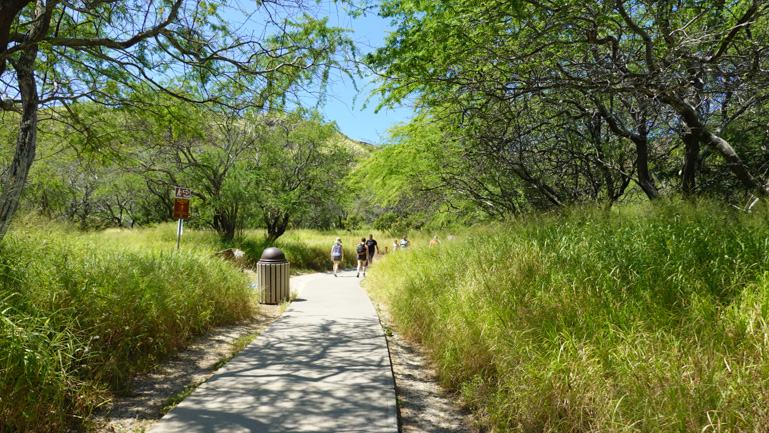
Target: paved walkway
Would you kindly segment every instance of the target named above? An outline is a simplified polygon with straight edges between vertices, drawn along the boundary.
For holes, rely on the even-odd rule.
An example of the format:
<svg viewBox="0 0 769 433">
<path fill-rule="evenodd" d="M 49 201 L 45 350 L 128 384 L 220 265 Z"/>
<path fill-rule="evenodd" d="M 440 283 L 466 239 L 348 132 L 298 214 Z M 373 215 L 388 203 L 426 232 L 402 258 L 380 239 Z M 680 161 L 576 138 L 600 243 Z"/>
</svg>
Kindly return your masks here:
<svg viewBox="0 0 769 433">
<path fill-rule="evenodd" d="M 328 273 L 291 278 L 292 290 L 301 292 L 299 296 L 275 322 L 253 342 L 150 429 L 150 433 L 239 432 L 368 432 L 397 433 L 397 415 L 393 376 L 386 341 L 375 310 L 352 270 L 340 272 L 338 278 Z"/>
</svg>

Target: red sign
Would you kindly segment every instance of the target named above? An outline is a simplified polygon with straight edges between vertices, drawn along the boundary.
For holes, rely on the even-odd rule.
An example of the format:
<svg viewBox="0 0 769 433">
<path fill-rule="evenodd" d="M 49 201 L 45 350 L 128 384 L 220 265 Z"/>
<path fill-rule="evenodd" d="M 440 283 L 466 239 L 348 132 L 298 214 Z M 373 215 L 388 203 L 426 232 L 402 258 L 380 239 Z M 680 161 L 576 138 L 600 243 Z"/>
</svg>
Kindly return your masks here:
<svg viewBox="0 0 769 433">
<path fill-rule="evenodd" d="M 189 206 L 190 200 L 188 199 L 176 198 L 174 204 L 173 217 L 174 219 L 189 220 Z"/>
<path fill-rule="evenodd" d="M 191 188 L 177 187 L 175 189 L 175 198 L 178 199 L 190 199 L 191 197 Z"/>
</svg>

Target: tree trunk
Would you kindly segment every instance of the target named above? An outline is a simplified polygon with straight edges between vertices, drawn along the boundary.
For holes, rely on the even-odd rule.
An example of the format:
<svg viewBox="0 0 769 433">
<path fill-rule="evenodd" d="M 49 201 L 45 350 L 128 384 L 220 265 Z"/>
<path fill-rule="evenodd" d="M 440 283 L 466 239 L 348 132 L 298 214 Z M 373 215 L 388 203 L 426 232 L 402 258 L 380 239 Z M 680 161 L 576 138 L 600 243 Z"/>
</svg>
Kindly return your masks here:
<svg viewBox="0 0 769 433">
<path fill-rule="evenodd" d="M 608 109 L 597 99 L 593 99 L 594 103 L 605 120 L 611 131 L 620 136 L 631 140 L 635 144 L 637 157 L 635 162 L 636 172 L 638 177 L 637 183 L 651 201 L 659 197 L 659 191 L 654 182 L 649 171 L 648 129 L 646 125 L 647 119 L 646 113 L 648 109 L 648 103 L 642 103 L 642 109 L 638 115 L 638 118 L 634 117 L 637 126 L 638 132 L 634 133 L 628 130 L 622 126 Z"/>
<path fill-rule="evenodd" d="M 649 168 L 648 132 L 643 122 L 639 128 L 639 133 L 631 136 L 631 140 L 635 144 L 637 157 L 636 162 L 636 171 L 638 178 L 638 184 L 647 196 L 649 200 L 653 200 L 659 197 L 659 191 L 650 175 Z"/>
<path fill-rule="evenodd" d="M 288 214 L 280 211 L 274 215 L 270 212 L 266 213 L 264 218 L 267 228 L 267 237 L 266 241 L 270 244 L 274 243 L 286 230 L 290 219 Z"/>
<path fill-rule="evenodd" d="M 694 196 L 696 189 L 696 175 L 698 164 L 698 159 L 700 151 L 700 142 L 698 137 L 687 130 L 680 135 L 685 145 L 684 158 L 681 174 L 682 184 L 682 192 L 685 197 L 690 198 Z"/>
<path fill-rule="evenodd" d="M 237 218 L 238 210 L 237 205 L 233 205 L 230 209 L 221 209 L 216 212 L 213 219 L 213 224 L 215 229 L 219 234 L 222 240 L 227 241 L 233 241 L 237 227 Z"/>
<path fill-rule="evenodd" d="M 34 74 L 34 66 L 37 54 L 37 44 L 32 44 L 24 50 L 15 66 L 22 102 L 22 112 L 14 157 L 3 181 L 0 197 L 0 241 L 3 239 L 8 230 L 19 203 L 23 188 L 26 183 L 28 174 L 35 157 L 39 99 Z"/>
<path fill-rule="evenodd" d="M 732 172 L 741 182 L 745 186 L 750 190 L 760 196 L 766 196 L 769 191 L 769 186 L 753 176 L 732 147 L 727 141 L 707 130 L 704 130 L 701 136 L 704 142 L 716 148 L 726 161 L 727 165 Z"/>
<path fill-rule="evenodd" d="M 22 9 L 32 2 L 31 0 L 0 0 L 0 52 L 4 52 L 7 48 L 8 43 L 10 39 L 10 29 L 16 17 Z M 0 60 L 0 76 L 6 71 L 7 62 L 5 57 Z"/>
<path fill-rule="evenodd" d="M 762 182 L 751 174 L 749 169 L 742 161 L 733 148 L 727 141 L 716 135 L 711 131 L 705 127 L 695 109 L 681 100 L 669 96 L 665 96 L 660 99 L 674 108 L 681 117 L 686 125 L 690 128 L 691 132 L 701 143 L 711 145 L 722 155 L 726 162 L 729 169 L 746 188 L 760 196 L 766 196 L 769 191 L 767 185 Z"/>
</svg>

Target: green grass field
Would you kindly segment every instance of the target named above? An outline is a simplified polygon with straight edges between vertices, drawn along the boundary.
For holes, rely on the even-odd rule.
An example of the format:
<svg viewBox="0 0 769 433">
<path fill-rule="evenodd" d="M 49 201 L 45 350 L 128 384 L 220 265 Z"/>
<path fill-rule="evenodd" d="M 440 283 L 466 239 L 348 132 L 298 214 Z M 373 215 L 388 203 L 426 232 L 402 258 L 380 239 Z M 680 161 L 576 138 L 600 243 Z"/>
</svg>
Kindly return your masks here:
<svg viewBox="0 0 769 433">
<path fill-rule="evenodd" d="M 635 431 L 652 432 L 769 431 L 769 264 L 769 214 L 765 208 L 748 215 L 706 203 L 695 208 L 680 204 L 620 209 L 612 212 L 577 210 L 566 216 L 534 218 L 472 230 L 437 248 L 414 250 L 388 257 L 374 269 L 367 281 L 375 298 L 389 306 L 401 331 L 424 344 L 436 360 L 443 383 L 459 393 L 486 427 L 497 432 L 618 432 Z"/>
</svg>

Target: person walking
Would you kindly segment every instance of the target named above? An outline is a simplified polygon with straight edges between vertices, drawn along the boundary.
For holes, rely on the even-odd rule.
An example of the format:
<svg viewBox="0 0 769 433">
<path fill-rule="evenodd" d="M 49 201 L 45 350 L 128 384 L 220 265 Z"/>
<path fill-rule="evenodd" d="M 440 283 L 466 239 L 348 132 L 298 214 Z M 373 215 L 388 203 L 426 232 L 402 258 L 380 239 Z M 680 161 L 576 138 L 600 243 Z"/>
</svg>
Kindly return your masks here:
<svg viewBox="0 0 769 433">
<path fill-rule="evenodd" d="M 371 266 L 373 263 L 373 258 L 375 254 L 375 252 L 379 254 L 379 250 L 377 241 L 373 239 L 373 235 L 371 233 L 369 237 L 369 238 L 366 242 L 367 248 L 368 246 L 368 266 Z"/>
<path fill-rule="evenodd" d="M 357 273 L 356 278 L 360 277 L 361 266 L 362 266 L 364 278 L 366 275 L 366 267 L 368 256 L 368 247 L 366 244 L 366 240 L 364 236 L 359 244 L 356 248 L 358 264 L 357 269 Z"/>
<path fill-rule="evenodd" d="M 399 248 L 399 243 L 398 239 L 394 239 L 393 246 L 393 251 L 397 251 Z"/>
<path fill-rule="evenodd" d="M 343 261 L 344 253 L 343 248 L 341 244 L 342 243 L 341 238 L 338 237 L 332 247 L 331 254 L 331 258 L 333 262 L 333 273 L 336 278 L 340 262 Z"/>
<path fill-rule="evenodd" d="M 404 234 L 400 242 L 400 248 L 403 249 L 404 249 L 410 246 L 410 241 L 407 240 L 407 236 L 405 235 Z"/>
</svg>

